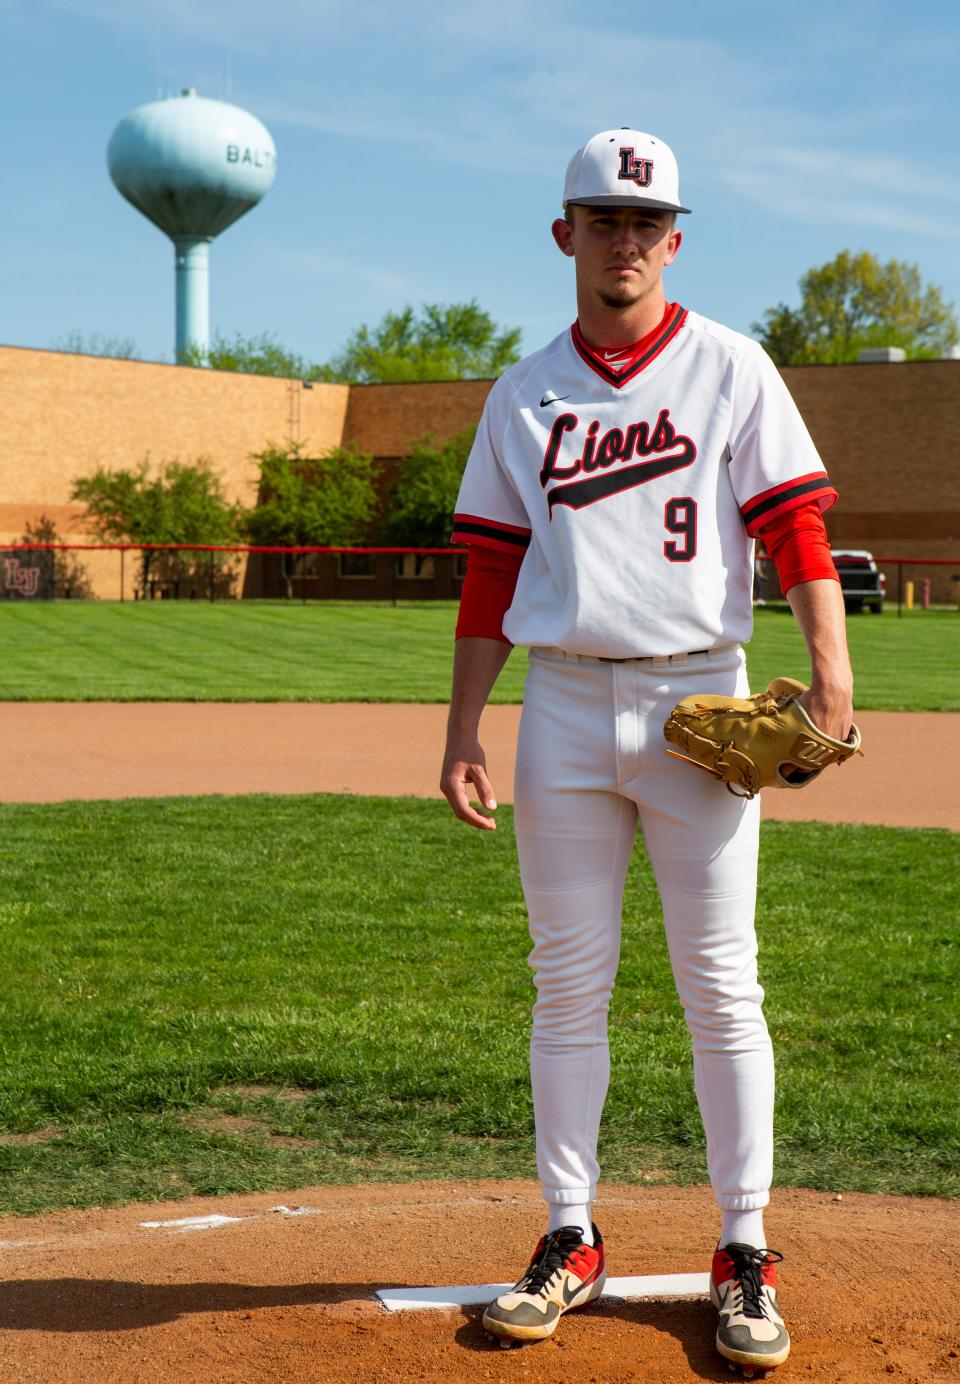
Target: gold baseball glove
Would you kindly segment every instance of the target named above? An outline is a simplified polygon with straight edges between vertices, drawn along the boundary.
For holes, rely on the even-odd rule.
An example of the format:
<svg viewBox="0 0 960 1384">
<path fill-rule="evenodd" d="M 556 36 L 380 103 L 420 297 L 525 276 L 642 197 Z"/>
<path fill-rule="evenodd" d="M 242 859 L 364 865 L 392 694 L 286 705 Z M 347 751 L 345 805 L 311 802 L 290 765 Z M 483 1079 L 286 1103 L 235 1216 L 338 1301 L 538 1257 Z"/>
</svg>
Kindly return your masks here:
<svg viewBox="0 0 960 1384">
<path fill-rule="evenodd" d="M 835 740 L 815 726 L 798 700 L 807 687 L 796 679 L 774 678 L 766 691 L 744 699 L 705 694 L 684 699 L 676 705 L 664 726 L 665 738 L 679 749 L 668 749 L 666 753 L 703 769 L 725 784 L 733 795 L 751 798 L 765 785 L 797 789 L 806 786 L 830 764 L 843 762 L 861 751 L 859 729 L 854 725 L 846 742 Z"/>
</svg>

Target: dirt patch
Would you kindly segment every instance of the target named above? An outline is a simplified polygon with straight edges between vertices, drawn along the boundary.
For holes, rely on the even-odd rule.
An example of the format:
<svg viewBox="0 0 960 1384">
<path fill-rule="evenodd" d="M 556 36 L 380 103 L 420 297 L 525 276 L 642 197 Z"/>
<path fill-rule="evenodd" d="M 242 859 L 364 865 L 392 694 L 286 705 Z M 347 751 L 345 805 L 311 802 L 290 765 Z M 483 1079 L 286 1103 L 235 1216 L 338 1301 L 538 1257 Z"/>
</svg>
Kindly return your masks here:
<svg viewBox="0 0 960 1384">
<path fill-rule="evenodd" d="M 444 705 L 104 703 L 0 703 L 4 727 L 0 756 L 0 801 L 21 802 L 207 794 L 339 792 L 436 797 L 447 709 Z M 955 790 L 955 765 L 960 759 L 960 714 L 864 712 L 858 714 L 866 756 L 825 775 L 801 793 L 773 790 L 763 794 L 766 818 L 960 828 L 960 800 Z M 519 706 L 491 706 L 485 711 L 480 733 L 499 800 L 510 802 Z"/>
<path fill-rule="evenodd" d="M 292 1088 L 253 1084 L 251 1085 L 240 1085 L 218 1088 L 217 1095 L 235 1096 L 245 1099 L 257 1099 L 270 1098 L 292 1103 L 302 1103 L 311 1097 L 314 1093 L 304 1088 Z"/>
<path fill-rule="evenodd" d="M 0 1134 L 0 1145 L 13 1146 L 21 1146 L 32 1145 L 51 1141 L 61 1137 L 62 1131 L 54 1126 L 48 1126 L 25 1133 L 8 1133 Z"/>
<path fill-rule="evenodd" d="M 372 1296 L 378 1287 L 500 1282 L 517 1277 L 541 1228 L 542 1207 L 533 1183 L 476 1183 L 300 1189 L 295 1194 L 204 1199 L 0 1220 L 6 1282 L 0 1285 L 0 1325 L 4 1330 L 1 1378 L 19 1381 L 190 1381 L 322 1381 L 326 1384 L 503 1381 L 537 1384 L 682 1384 L 733 1379 L 713 1353 L 714 1312 L 706 1301 L 652 1302 L 607 1300 L 567 1318 L 552 1341 L 504 1353 L 484 1339 L 479 1308 L 388 1314 Z M 955 1251 L 960 1233 L 960 1205 L 944 1201 L 780 1190 L 768 1212 L 771 1243 L 785 1253 L 781 1293 L 794 1339 L 793 1354 L 778 1378 L 851 1384 L 893 1379 L 905 1384 L 960 1384 L 960 1268 Z M 707 1190 L 609 1185 L 596 1205 L 613 1275 L 704 1271 L 718 1221 Z M 241 1218 L 214 1229 L 143 1229 L 140 1222 L 217 1214 Z"/>
<path fill-rule="evenodd" d="M 265 1132 L 260 1121 L 253 1117 L 233 1115 L 223 1111 L 207 1108 L 199 1108 L 184 1116 L 183 1122 L 187 1127 L 198 1131 L 243 1137 L 253 1135 L 261 1135 Z"/>
<path fill-rule="evenodd" d="M 196 1131 L 223 1135 L 250 1140 L 268 1141 L 275 1145 L 293 1148 L 308 1149 L 315 1147 L 315 1141 L 309 1138 L 276 1131 L 269 1127 L 270 1114 L 266 1112 L 259 1116 L 239 1115 L 210 1107 L 202 1107 L 184 1116 L 183 1124 Z"/>
<path fill-rule="evenodd" d="M 278 1132 L 270 1130 L 267 1135 L 272 1144 L 291 1148 L 308 1149 L 316 1147 L 316 1141 L 306 1137 Z"/>
</svg>

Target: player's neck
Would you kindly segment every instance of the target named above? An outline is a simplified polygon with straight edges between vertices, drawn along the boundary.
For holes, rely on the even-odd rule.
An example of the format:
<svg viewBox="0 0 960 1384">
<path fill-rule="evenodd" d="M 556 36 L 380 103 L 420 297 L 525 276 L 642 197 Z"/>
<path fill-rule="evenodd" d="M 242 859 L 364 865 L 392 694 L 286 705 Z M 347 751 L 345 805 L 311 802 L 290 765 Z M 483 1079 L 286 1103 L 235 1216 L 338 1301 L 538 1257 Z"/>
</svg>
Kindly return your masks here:
<svg viewBox="0 0 960 1384">
<path fill-rule="evenodd" d="M 666 299 L 661 285 L 627 308 L 610 307 L 594 299 L 588 302 L 578 301 L 578 320 L 581 333 L 588 345 L 597 349 L 629 345 L 640 340 L 656 329 L 662 320 L 666 309 Z"/>
</svg>

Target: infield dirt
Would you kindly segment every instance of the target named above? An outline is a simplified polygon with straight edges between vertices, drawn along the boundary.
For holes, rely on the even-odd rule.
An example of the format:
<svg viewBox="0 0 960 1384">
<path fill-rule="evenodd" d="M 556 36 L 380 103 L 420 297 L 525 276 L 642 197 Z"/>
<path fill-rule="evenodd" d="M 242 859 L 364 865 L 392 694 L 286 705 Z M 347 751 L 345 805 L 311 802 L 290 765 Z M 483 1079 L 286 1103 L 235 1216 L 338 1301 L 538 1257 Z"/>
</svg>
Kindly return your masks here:
<svg viewBox="0 0 960 1384">
<path fill-rule="evenodd" d="M 0 757 L 0 801 L 25 802 L 204 794 L 347 792 L 361 794 L 437 797 L 447 709 L 444 705 L 259 703 L 2 703 L 0 707 L 5 732 Z M 956 792 L 956 765 L 960 760 L 960 713 L 862 712 L 856 717 L 863 733 L 865 755 L 827 773 L 801 792 L 765 790 L 764 811 L 766 818 L 960 829 L 960 799 Z M 511 802 L 515 743 L 520 707 L 491 705 L 485 713 L 480 730 L 492 781 L 501 801 Z"/>
<path fill-rule="evenodd" d="M 330 1384 L 396 1384 L 400 1381 L 534 1381 L 538 1384 L 682 1384 L 733 1379 L 713 1351 L 714 1311 L 706 1301 L 626 1301 L 610 1299 L 568 1316 L 550 1341 L 505 1352 L 484 1337 L 479 1308 L 388 1313 L 372 1296 L 382 1286 L 498 1282 L 518 1276 L 541 1229 L 541 1204 L 534 1184 L 475 1182 L 300 1189 L 296 1192 L 55 1214 L 0 1222 L 6 1276 L 0 1299 L 3 1350 L 0 1377 L 11 1380 L 145 1384 L 149 1381 L 324 1381 Z M 785 1252 L 781 1295 L 795 1341 L 792 1356 L 775 1378 L 855 1384 L 893 1379 L 908 1384 L 956 1384 L 960 1379 L 960 1206 L 937 1200 L 777 1190 L 769 1216 L 770 1243 Z M 716 1218 L 708 1190 L 609 1186 L 596 1206 L 613 1274 L 703 1272 L 707 1267 Z M 212 1230 L 144 1229 L 140 1223 L 215 1212 L 244 1218 Z M 290 1218 L 271 1209 L 283 1201 L 312 1213 Z"/>
</svg>

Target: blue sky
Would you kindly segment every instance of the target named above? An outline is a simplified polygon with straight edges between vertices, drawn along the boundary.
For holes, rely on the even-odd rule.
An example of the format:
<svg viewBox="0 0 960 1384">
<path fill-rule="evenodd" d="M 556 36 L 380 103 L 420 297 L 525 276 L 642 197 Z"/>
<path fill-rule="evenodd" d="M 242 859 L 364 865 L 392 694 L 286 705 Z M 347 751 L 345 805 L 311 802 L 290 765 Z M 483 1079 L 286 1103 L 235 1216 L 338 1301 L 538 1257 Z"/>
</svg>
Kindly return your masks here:
<svg viewBox="0 0 960 1384">
<path fill-rule="evenodd" d="M 49 347 L 72 331 L 131 338 L 148 358 L 171 358 L 173 342 L 173 257 L 170 243 L 119 196 L 106 173 L 105 147 L 116 122 L 135 106 L 188 84 L 252 110 L 270 129 L 279 151 L 277 180 L 267 199 L 214 243 L 210 320 L 223 334 L 269 332 L 310 359 L 325 360 L 355 326 L 409 303 L 478 300 L 503 325 L 521 325 L 527 351 L 542 345 L 574 317 L 572 270 L 548 238 L 570 153 L 597 130 L 629 124 L 666 138 L 679 156 L 686 240 L 668 281 L 669 295 L 741 331 L 777 301 L 795 302 L 801 272 L 848 247 L 918 262 L 924 275 L 960 304 L 960 81 L 960 3 L 944 0 L 914 4 L 844 0 L 688 0 L 623 7 L 549 0 L 393 0 L 0 0 L 3 33 L 0 66 L 6 120 L 0 343 Z"/>
</svg>

